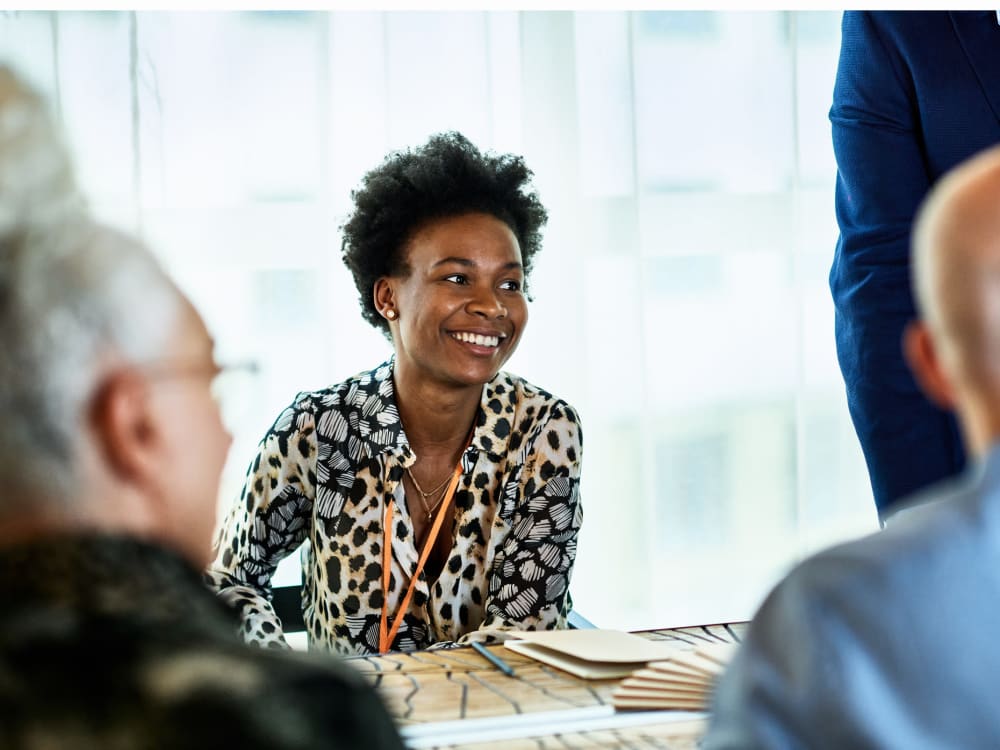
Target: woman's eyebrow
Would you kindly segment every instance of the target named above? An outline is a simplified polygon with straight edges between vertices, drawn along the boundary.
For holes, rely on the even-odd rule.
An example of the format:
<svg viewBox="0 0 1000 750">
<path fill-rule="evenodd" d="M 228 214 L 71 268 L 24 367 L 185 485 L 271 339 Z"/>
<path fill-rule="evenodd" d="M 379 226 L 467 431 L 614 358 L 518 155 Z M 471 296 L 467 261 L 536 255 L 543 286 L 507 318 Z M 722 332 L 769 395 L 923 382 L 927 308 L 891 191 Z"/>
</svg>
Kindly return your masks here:
<svg viewBox="0 0 1000 750">
<path fill-rule="evenodd" d="M 442 265 L 451 264 L 456 264 L 465 267 L 475 267 L 478 265 L 475 261 L 468 258 L 449 256 L 433 263 L 431 268 L 436 268 Z M 517 261 L 513 261 L 502 266 L 502 270 L 523 270 L 523 264 Z"/>
<path fill-rule="evenodd" d="M 466 258 L 451 256 L 442 259 L 432 264 L 432 268 L 447 264 L 456 264 L 468 267 L 474 267 L 477 265 L 473 260 Z"/>
</svg>

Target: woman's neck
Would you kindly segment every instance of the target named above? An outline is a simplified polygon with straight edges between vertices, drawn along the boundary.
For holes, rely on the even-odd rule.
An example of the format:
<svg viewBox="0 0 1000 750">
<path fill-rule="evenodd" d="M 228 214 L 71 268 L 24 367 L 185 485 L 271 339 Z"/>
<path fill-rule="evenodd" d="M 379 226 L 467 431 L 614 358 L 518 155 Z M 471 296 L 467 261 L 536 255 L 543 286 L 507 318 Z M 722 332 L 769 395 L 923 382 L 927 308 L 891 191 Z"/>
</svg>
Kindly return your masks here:
<svg viewBox="0 0 1000 750">
<path fill-rule="evenodd" d="M 394 374 L 394 383 L 397 405 L 407 438 L 411 446 L 419 455 L 428 451 L 457 454 L 464 446 L 481 400 L 482 386 L 474 386 L 449 388 L 442 385 L 413 380 L 397 370 Z"/>
</svg>

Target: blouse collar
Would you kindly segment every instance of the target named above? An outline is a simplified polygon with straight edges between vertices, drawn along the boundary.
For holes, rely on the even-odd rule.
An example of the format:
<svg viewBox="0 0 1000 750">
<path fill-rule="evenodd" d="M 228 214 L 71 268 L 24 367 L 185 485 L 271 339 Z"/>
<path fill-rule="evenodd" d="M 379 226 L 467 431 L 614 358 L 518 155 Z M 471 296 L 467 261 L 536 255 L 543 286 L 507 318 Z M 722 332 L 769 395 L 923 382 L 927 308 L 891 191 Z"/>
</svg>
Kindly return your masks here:
<svg viewBox="0 0 1000 750">
<path fill-rule="evenodd" d="M 378 408 L 378 412 L 370 417 L 378 420 L 375 428 L 369 428 L 365 436 L 369 455 L 374 456 L 383 453 L 391 453 L 405 466 L 409 466 L 416 460 L 402 426 L 397 404 L 393 379 L 394 361 L 394 356 L 369 373 L 371 378 L 368 391 L 378 399 L 378 405 L 370 404 L 370 399 L 360 405 L 364 416 L 368 417 L 371 409 Z M 512 420 L 514 410 L 507 407 L 515 404 L 515 390 L 510 376 L 500 370 L 492 379 L 483 386 L 481 400 L 475 419 L 475 428 L 466 455 L 473 451 L 485 453 L 497 460 L 506 453 L 510 435 L 514 427 Z"/>
</svg>

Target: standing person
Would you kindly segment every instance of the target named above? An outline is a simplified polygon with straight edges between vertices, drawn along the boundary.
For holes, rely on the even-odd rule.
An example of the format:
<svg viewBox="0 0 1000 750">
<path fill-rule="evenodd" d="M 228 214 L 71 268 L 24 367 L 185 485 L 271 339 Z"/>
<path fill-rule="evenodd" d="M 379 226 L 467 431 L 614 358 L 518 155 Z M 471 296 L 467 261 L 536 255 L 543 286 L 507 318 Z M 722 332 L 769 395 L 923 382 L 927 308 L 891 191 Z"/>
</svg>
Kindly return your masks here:
<svg viewBox="0 0 1000 750">
<path fill-rule="evenodd" d="M 884 518 L 897 500 L 934 481 L 960 472 L 966 460 L 954 417 L 934 406 L 921 394 L 903 360 L 901 346 L 902 329 L 915 313 L 909 282 L 909 237 L 914 211 L 932 185 L 950 168 L 982 149 L 1000 141 L 1000 29 L 995 11 L 955 12 L 844 12 L 841 53 L 830 117 L 838 169 L 836 208 L 840 234 L 830 278 L 836 313 L 837 348 L 853 422 L 862 445 L 879 514 Z"/>
<path fill-rule="evenodd" d="M 967 473 L 923 492 L 881 532 L 825 551 L 801 564 L 770 594 L 752 622 L 739 652 L 716 688 L 706 750 L 738 748 L 897 748 L 908 750 L 1000 748 L 1000 718 L 995 707 L 1000 685 L 1000 564 L 1000 182 L 1000 147 L 995 147 L 959 167 L 940 182 L 919 214 L 914 233 L 915 283 L 921 318 L 906 329 L 904 350 L 919 383 L 938 406 L 954 409 L 971 459 Z"/>
<path fill-rule="evenodd" d="M 312 646 L 352 654 L 421 649 L 443 642 L 490 641 L 498 630 L 564 628 L 570 605 L 569 584 L 580 523 L 581 428 L 575 411 L 564 401 L 500 369 L 517 347 L 527 321 L 526 284 L 547 214 L 529 184 L 531 174 L 519 156 L 484 154 L 460 134 L 435 135 L 421 148 L 391 154 L 365 177 L 354 197 L 354 212 L 344 227 L 344 260 L 353 273 L 364 318 L 391 339 L 395 354 L 388 362 L 326 389 L 299 394 L 262 439 L 242 493 L 222 527 L 210 576 L 226 600 L 241 608 L 245 638 L 261 645 L 284 644 L 280 624 L 269 602 L 271 576 L 279 561 L 307 540 L 303 555 L 303 614 Z"/>
<path fill-rule="evenodd" d="M 16 750 L 42 748 L 114 748 L 124 750 L 231 747 L 289 750 L 375 748 L 399 750 L 403 747 L 379 698 L 350 669 L 319 659 L 247 648 L 235 634 L 236 617 L 203 585 L 201 571 L 209 560 L 219 478 L 230 441 L 208 387 L 221 368 L 214 362 L 212 342 L 198 314 L 142 244 L 93 222 L 85 213 L 65 153 L 38 98 L 8 70 L 0 67 L 0 382 L 0 663 L 0 747 Z"/>
</svg>

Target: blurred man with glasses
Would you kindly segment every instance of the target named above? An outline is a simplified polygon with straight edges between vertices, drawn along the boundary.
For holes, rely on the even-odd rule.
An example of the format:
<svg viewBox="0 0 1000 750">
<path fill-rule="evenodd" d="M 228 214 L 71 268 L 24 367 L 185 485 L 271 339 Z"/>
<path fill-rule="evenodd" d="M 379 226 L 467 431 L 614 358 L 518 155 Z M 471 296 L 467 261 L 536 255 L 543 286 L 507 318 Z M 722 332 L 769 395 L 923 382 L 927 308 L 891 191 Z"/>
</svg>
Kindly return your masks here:
<svg viewBox="0 0 1000 750">
<path fill-rule="evenodd" d="M 197 312 L 140 242 L 91 221 L 76 190 L 69 162 L 41 101 L 8 70 L 0 67 L 0 414 L 0 748 L 402 748 L 380 699 L 347 668 L 318 657 L 249 649 L 236 639 L 236 618 L 202 585 L 200 573 L 210 558 L 219 477 L 230 441 L 209 387 L 221 369 L 213 359 L 213 342 Z"/>
</svg>

